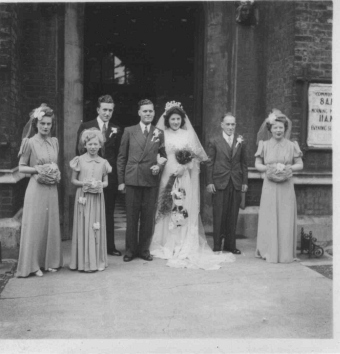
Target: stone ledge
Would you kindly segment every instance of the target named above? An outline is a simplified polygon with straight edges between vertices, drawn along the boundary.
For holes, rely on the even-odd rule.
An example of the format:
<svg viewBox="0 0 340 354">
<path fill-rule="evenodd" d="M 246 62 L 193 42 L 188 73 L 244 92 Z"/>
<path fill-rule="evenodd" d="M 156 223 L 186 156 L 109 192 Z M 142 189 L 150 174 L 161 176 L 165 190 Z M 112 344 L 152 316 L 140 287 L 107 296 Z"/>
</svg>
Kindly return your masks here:
<svg viewBox="0 0 340 354">
<path fill-rule="evenodd" d="M 308 172 L 300 171 L 293 174 L 293 178 L 294 184 L 299 185 L 332 185 L 332 172 Z M 251 179 L 263 179 L 263 173 L 258 172 L 255 168 L 249 168 L 248 171 L 248 178 Z"/>
<path fill-rule="evenodd" d="M 299 171 L 301 172 L 295 172 L 293 178 L 294 184 L 301 185 L 332 185 L 332 172 L 315 172 L 317 173 Z M 12 169 L 0 169 L 0 184 L 14 184 L 16 183 L 25 177 L 31 176 L 20 173 L 18 167 L 16 167 Z M 263 175 L 254 168 L 248 168 L 248 179 L 263 179 Z"/>
<path fill-rule="evenodd" d="M 0 169 L 0 184 L 14 184 L 18 182 L 25 177 L 26 177 L 26 175 L 19 172 L 19 170 L 18 166 L 12 169 Z"/>
</svg>

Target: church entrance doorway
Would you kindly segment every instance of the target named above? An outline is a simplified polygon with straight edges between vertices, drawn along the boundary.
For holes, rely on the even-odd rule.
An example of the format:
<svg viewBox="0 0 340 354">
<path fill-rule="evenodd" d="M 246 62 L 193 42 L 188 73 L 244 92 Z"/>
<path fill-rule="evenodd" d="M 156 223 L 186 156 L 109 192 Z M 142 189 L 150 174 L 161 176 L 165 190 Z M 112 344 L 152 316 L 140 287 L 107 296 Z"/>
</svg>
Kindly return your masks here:
<svg viewBox="0 0 340 354">
<path fill-rule="evenodd" d="M 104 93 L 112 95 L 116 104 L 113 119 L 117 124 L 124 127 L 137 124 L 139 120 L 137 113 L 138 108 L 137 104 L 140 99 L 147 98 L 151 99 L 155 104 L 156 115 L 155 122 L 164 110 L 165 103 L 170 100 L 180 101 L 194 125 L 200 134 L 201 120 L 203 61 L 203 36 L 201 35 L 203 26 L 203 14 L 202 3 L 196 2 L 125 3 L 91 3 L 85 4 L 84 27 L 84 122 L 93 119 L 96 114 L 96 108 L 97 98 Z"/>
</svg>

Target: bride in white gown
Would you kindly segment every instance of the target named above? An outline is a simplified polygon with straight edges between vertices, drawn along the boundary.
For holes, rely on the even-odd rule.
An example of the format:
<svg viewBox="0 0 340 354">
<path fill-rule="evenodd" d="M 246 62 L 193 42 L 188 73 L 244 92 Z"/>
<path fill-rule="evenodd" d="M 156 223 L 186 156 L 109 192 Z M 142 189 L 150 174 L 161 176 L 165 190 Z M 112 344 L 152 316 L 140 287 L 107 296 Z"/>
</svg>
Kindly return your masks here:
<svg viewBox="0 0 340 354">
<path fill-rule="evenodd" d="M 156 215 L 156 222 L 150 250 L 151 254 L 156 257 L 168 260 L 167 265 L 171 267 L 212 270 L 219 269 L 222 262 L 233 262 L 236 258 L 230 253 L 214 253 L 207 243 L 200 216 L 200 185 L 199 181 L 200 163 L 208 159 L 188 118 L 179 103 L 173 101 L 167 103 L 165 112 L 159 120 L 157 127 L 164 131 L 167 160 L 161 177 L 159 194 Z M 193 155 L 192 159 L 183 160 L 184 154 Z M 159 159 L 159 163 L 165 162 Z"/>
</svg>

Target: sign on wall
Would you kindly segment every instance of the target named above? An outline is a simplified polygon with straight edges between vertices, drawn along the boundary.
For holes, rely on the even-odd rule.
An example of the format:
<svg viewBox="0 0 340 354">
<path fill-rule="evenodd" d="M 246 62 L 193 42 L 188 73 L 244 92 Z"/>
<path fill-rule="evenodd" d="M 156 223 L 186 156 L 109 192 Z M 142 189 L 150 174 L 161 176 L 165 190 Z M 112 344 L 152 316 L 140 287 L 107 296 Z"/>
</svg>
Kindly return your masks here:
<svg viewBox="0 0 340 354">
<path fill-rule="evenodd" d="M 309 147 L 324 148 L 332 148 L 332 84 L 310 83 L 308 91 L 308 127 L 307 144 Z"/>
</svg>

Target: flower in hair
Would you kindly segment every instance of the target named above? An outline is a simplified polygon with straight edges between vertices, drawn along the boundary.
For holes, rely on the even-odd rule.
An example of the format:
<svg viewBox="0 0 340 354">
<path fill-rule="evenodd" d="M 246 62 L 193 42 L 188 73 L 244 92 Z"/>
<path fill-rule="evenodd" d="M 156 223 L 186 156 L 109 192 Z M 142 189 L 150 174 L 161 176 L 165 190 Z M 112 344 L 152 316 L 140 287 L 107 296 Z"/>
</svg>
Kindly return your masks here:
<svg viewBox="0 0 340 354">
<path fill-rule="evenodd" d="M 267 119 L 267 122 L 271 124 L 271 125 L 274 124 L 277 117 L 276 116 L 274 113 L 270 113 Z"/>
<path fill-rule="evenodd" d="M 38 107 L 40 108 L 37 108 L 34 110 L 33 117 L 38 119 L 40 121 L 43 117 L 45 115 L 45 111 L 42 110 L 42 107 Z"/>
<path fill-rule="evenodd" d="M 173 107 L 177 107 L 182 108 L 181 102 L 171 101 L 169 102 L 167 102 L 165 108 L 166 111 Z"/>
</svg>

